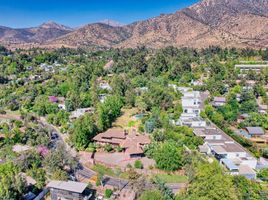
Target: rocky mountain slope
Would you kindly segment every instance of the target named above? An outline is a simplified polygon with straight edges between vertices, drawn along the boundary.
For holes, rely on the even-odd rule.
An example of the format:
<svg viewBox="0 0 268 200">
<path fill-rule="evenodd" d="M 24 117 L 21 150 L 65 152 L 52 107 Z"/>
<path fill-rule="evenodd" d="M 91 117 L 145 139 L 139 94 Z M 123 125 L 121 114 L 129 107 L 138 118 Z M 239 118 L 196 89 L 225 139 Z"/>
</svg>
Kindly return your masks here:
<svg viewBox="0 0 268 200">
<path fill-rule="evenodd" d="M 72 32 L 72 29 L 68 27 L 58 24 L 54 22 L 48 22 L 38 26 L 40 27 L 26 28 L 16 29 L 0 26 L 0 43 L 4 45 L 11 46 L 15 46 L 22 47 L 23 45 L 27 46 L 27 44 L 41 44 L 50 40 L 52 40 L 69 33 Z"/>
<path fill-rule="evenodd" d="M 54 27 L 45 31 L 40 27 L 35 31 L 28 31 L 28 29 L 17 30 L 0 27 L 0 42 L 13 40 L 17 42 L 38 42 L 47 47 L 56 47 L 65 46 L 72 47 L 85 46 L 118 47 L 136 47 L 142 45 L 154 48 L 159 48 L 171 45 L 179 47 L 193 47 L 200 48 L 207 47 L 211 45 L 218 45 L 224 47 L 244 47 L 263 48 L 268 47 L 268 0 L 202 0 L 196 4 L 172 14 L 164 15 L 157 17 L 123 26 L 112 26 L 102 23 L 90 24 L 73 31 Z M 57 30 L 54 34 L 54 29 Z M 4 29 L 4 35 L 2 29 Z"/>
</svg>

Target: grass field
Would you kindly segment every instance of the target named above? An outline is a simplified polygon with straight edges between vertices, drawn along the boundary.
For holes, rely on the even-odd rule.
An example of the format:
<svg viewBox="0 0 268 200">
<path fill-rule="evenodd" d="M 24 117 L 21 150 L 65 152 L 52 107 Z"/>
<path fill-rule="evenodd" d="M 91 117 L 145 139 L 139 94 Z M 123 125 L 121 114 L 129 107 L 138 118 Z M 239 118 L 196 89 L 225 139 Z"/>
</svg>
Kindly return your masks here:
<svg viewBox="0 0 268 200">
<path fill-rule="evenodd" d="M 138 113 L 138 109 L 137 108 L 134 108 L 130 109 L 124 109 L 122 110 L 122 114 L 113 124 L 113 126 L 117 127 L 121 127 L 126 129 L 130 128 L 134 126 L 136 127 L 139 126 L 140 121 L 136 120 L 134 120 L 132 116 Z"/>
</svg>

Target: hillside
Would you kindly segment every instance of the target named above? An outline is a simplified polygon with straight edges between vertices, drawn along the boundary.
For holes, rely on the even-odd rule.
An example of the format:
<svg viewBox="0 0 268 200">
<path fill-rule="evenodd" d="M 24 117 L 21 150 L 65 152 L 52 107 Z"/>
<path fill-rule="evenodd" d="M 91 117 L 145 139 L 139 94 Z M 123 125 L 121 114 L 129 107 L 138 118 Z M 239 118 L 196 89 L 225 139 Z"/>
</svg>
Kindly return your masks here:
<svg viewBox="0 0 268 200">
<path fill-rule="evenodd" d="M 207 47 L 211 45 L 218 45 L 224 47 L 244 47 L 263 48 L 268 47 L 268 0 L 203 0 L 196 4 L 172 14 L 162 15 L 157 17 L 123 26 L 115 26 L 102 23 L 90 24 L 82 27 L 76 30 L 65 29 L 61 27 L 43 27 L 41 26 L 36 29 L 13 29 L 0 27 L 0 42 L 4 44 L 15 43 L 32 43 L 41 44 L 47 47 L 53 47 L 55 48 L 63 46 L 74 47 L 85 46 L 96 47 L 117 47 L 124 48 L 135 47 L 143 45 L 148 47 L 159 48 L 172 45 L 178 47 L 191 47 L 200 48 Z"/>
</svg>

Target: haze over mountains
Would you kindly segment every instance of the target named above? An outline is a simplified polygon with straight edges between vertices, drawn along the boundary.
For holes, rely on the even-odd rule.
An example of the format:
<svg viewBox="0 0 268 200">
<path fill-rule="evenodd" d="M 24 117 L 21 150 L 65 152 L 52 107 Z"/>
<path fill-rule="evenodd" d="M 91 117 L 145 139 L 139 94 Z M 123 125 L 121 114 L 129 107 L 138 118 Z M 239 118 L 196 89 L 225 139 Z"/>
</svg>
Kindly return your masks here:
<svg viewBox="0 0 268 200">
<path fill-rule="evenodd" d="M 135 47 L 143 45 L 154 48 L 159 48 L 172 45 L 178 47 L 191 47 L 200 48 L 207 47 L 211 45 L 218 45 L 224 47 L 242 47 L 263 48 L 268 47 L 268 0 L 203 0 L 198 3 L 172 14 L 162 15 L 157 17 L 123 26 L 114 22 L 107 22 L 91 24 L 76 29 L 72 29 L 68 27 L 51 22 L 46 23 L 36 28 L 14 29 L 0 26 L 0 43 L 10 47 L 26 47 L 39 46 L 56 48 L 63 46 L 76 48 L 80 46 L 101 47 Z"/>
</svg>

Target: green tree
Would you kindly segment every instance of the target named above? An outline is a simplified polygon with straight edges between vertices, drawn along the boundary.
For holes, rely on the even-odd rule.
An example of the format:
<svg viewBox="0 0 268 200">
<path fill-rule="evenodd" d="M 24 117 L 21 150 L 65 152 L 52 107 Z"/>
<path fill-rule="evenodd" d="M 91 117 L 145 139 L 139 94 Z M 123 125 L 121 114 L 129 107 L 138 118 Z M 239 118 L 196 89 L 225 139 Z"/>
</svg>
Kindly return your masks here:
<svg viewBox="0 0 268 200">
<path fill-rule="evenodd" d="M 22 199 L 26 187 L 26 183 L 25 181 L 19 174 L 19 169 L 11 163 L 7 163 L 5 164 L 1 164 L 0 167 L 0 199 L 3 200 L 13 200 Z"/>
<path fill-rule="evenodd" d="M 223 169 L 221 167 L 217 162 L 213 162 L 212 164 L 206 163 L 201 163 L 199 162 L 195 170 L 195 174 L 192 182 L 189 187 L 187 191 L 187 194 L 185 199 L 190 200 L 194 199 L 215 200 L 236 200 L 238 199 L 232 182 L 232 178 L 224 173 Z"/>
<path fill-rule="evenodd" d="M 182 166 L 182 149 L 177 147 L 176 143 L 172 142 L 167 142 L 160 144 L 153 155 L 153 157 L 156 162 L 156 167 L 167 171 L 174 171 L 180 169 Z"/>
<path fill-rule="evenodd" d="M 74 122 L 74 126 L 72 134 L 72 139 L 74 144 L 77 149 L 82 149 L 86 148 L 91 141 L 93 137 L 97 134 L 97 128 L 95 124 L 94 125 L 94 121 L 90 115 L 91 114 L 85 114 L 85 115 L 79 118 Z"/>
</svg>

